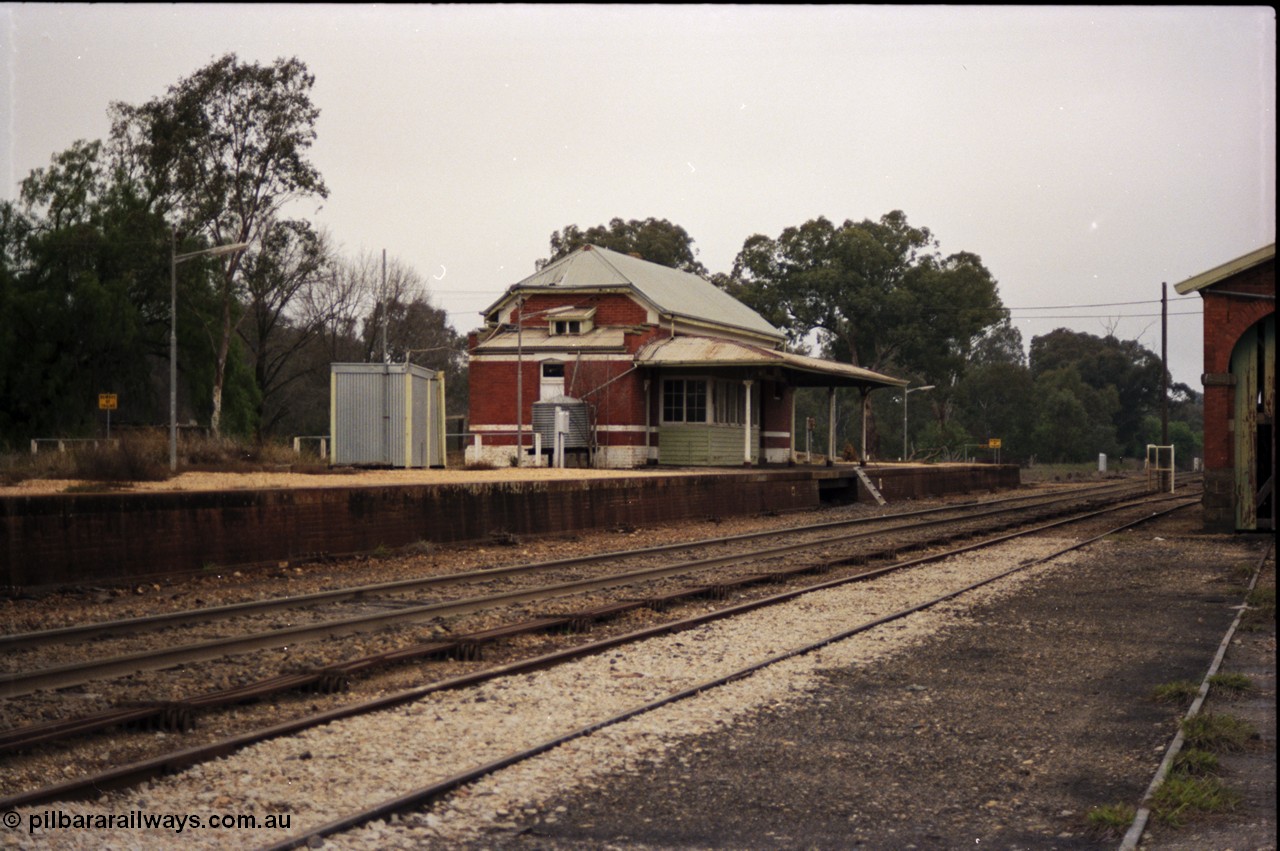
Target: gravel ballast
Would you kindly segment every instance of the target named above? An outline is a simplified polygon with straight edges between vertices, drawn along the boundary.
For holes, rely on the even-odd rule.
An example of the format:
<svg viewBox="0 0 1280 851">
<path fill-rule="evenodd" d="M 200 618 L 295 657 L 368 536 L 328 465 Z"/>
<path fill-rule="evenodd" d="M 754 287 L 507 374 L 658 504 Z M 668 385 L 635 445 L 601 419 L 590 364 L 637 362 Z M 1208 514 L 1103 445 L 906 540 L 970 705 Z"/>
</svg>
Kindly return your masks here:
<svg viewBox="0 0 1280 851">
<path fill-rule="evenodd" d="M 565 847 L 1101 847 L 1083 820 L 1088 808 L 1141 795 L 1171 735 L 1178 711 L 1148 700 L 1152 685 L 1200 676 L 1244 592 L 1232 582 L 1232 567 L 1249 558 L 1241 539 L 1197 537 L 1186 517 L 1115 538 L 1001 581 L 986 589 L 579 740 L 478 782 L 426 812 L 329 838 L 324 847 Z M 860 585 L 810 595 L 793 603 L 465 692 L 441 694 L 393 711 L 340 723 L 258 746 L 184 774 L 86 804 L 63 803 L 21 812 L 22 830 L 0 834 L 5 844 L 26 847 L 257 847 L 660 696 L 1053 551 L 1063 540 L 1027 540 Z M 26 835 L 27 818 L 51 810 L 70 819 L 129 813 L 290 815 L 290 830 L 59 830 Z"/>
</svg>

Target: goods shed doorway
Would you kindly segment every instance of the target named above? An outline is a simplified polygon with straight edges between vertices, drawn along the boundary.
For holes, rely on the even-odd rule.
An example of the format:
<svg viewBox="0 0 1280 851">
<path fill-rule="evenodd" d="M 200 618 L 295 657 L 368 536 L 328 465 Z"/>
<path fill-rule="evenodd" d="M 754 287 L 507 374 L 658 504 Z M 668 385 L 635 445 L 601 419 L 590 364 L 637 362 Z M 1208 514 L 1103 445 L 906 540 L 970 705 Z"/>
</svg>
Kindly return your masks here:
<svg viewBox="0 0 1280 851">
<path fill-rule="evenodd" d="M 1273 313 L 1248 328 L 1233 348 L 1230 370 L 1234 381 L 1233 442 L 1235 465 L 1234 485 L 1237 530 L 1275 530 L 1275 436 L 1274 427 L 1275 405 L 1275 317 Z"/>
</svg>

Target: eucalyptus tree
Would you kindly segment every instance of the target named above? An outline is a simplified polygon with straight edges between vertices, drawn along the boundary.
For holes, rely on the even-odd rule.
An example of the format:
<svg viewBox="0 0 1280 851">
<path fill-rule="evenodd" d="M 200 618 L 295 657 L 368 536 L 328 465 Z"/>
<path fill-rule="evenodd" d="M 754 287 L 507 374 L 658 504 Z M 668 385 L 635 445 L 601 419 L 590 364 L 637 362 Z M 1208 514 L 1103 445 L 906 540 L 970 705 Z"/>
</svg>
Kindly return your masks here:
<svg viewBox="0 0 1280 851">
<path fill-rule="evenodd" d="M 258 388 L 256 423 L 258 440 L 273 432 L 277 424 L 289 414 L 290 397 L 286 388 L 305 378 L 314 367 L 305 353 L 325 333 L 331 315 L 319 305 L 336 304 L 330 294 L 337 286 L 336 258 L 325 236 L 300 219 L 276 222 L 266 233 L 260 250 L 248 254 L 242 265 L 245 319 L 237 326 Z"/>
<path fill-rule="evenodd" d="M 1135 340 L 1121 340 L 1110 334 L 1104 337 L 1060 328 L 1032 340 L 1030 348 L 1030 369 L 1037 379 L 1045 373 L 1068 367 L 1074 368 L 1084 386 L 1099 392 L 1114 392 L 1118 403 L 1109 414 L 1108 423 L 1114 430 L 1113 441 L 1129 455 L 1141 455 L 1145 441 L 1141 424 L 1148 414 L 1159 414 L 1164 368 L 1159 357 Z"/>
<path fill-rule="evenodd" d="M 536 262 L 538 270 L 585 245 L 592 244 L 625 254 L 634 254 L 647 261 L 703 276 L 708 275 L 705 266 L 696 259 L 697 251 L 693 247 L 694 240 L 684 228 L 665 219 L 624 220 L 615 216 L 607 225 L 597 225 L 583 230 L 576 225 L 568 225 L 563 230 L 553 232 L 550 238 L 551 257 Z"/>
<path fill-rule="evenodd" d="M 113 172 L 98 142 L 78 141 L 21 182 L 18 203 L 6 203 L 0 217 L 0 247 L 4 270 L 0 286 L 0 338 L 7 355 L 0 358 L 0 430 L 10 438 L 74 434 L 93 427 L 98 393 L 113 392 L 122 396 L 122 416 L 145 420 L 151 413 L 150 358 L 162 351 L 167 308 L 166 239 L 163 220 L 151 211 L 133 186 Z"/>
<path fill-rule="evenodd" d="M 144 186 L 148 199 L 182 231 L 212 246 L 248 242 L 259 253 L 270 240 L 270 230 L 284 219 L 282 212 L 293 201 L 327 198 L 327 189 L 318 170 L 308 159 L 319 111 L 309 96 L 315 79 L 298 58 L 280 59 L 269 65 L 242 62 L 233 54 L 227 54 L 170 87 L 165 94 L 139 106 L 117 103 L 112 106 L 112 143 L 122 168 Z M 210 425 L 215 434 L 220 432 L 228 362 L 241 318 L 245 286 L 242 270 L 248 263 L 239 253 L 223 257 L 217 288 L 218 316 L 209 332 L 214 354 Z"/>
<path fill-rule="evenodd" d="M 816 335 L 824 355 L 833 359 L 935 385 L 928 399 L 938 426 L 944 431 L 951 414 L 955 388 L 987 331 L 1007 320 L 994 279 L 977 255 L 966 251 L 943 256 L 930 229 L 910 225 L 902 211 L 893 211 L 876 220 L 846 221 L 838 227 L 823 216 L 784 230 L 777 238 L 753 234 L 736 258 L 728 290 L 785 331 L 794 345 Z M 868 443 L 875 447 L 875 428 L 870 423 Z"/>
</svg>

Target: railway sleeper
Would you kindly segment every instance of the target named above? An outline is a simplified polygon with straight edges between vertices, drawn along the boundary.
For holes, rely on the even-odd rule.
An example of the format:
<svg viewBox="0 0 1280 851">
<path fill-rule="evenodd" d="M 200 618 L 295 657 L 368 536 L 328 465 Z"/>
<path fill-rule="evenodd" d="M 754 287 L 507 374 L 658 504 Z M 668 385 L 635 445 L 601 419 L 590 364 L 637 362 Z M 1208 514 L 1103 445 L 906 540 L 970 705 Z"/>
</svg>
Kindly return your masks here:
<svg viewBox="0 0 1280 851">
<path fill-rule="evenodd" d="M 193 707 L 185 702 L 171 701 L 154 703 L 146 707 L 152 711 L 126 724 L 127 729 L 140 729 L 147 732 L 161 731 L 166 732 L 189 732 L 195 728 L 195 713 Z"/>
<path fill-rule="evenodd" d="M 697 596 L 702 589 L 697 588 L 693 589 L 682 589 L 654 596 L 647 600 L 646 605 L 652 610 L 659 613 L 667 611 L 674 605 L 684 602 Z"/>
<path fill-rule="evenodd" d="M 574 612 L 564 616 L 568 622 L 561 627 L 556 627 L 557 631 L 572 633 L 588 632 L 596 623 L 615 618 L 619 616 L 646 606 L 646 600 L 630 600 L 617 603 L 604 605 Z"/>
<path fill-rule="evenodd" d="M 304 688 L 307 692 L 322 694 L 333 694 L 342 693 L 350 689 L 351 673 L 342 666 L 333 666 L 328 668 L 321 669 L 314 672 L 315 679 Z"/>
</svg>

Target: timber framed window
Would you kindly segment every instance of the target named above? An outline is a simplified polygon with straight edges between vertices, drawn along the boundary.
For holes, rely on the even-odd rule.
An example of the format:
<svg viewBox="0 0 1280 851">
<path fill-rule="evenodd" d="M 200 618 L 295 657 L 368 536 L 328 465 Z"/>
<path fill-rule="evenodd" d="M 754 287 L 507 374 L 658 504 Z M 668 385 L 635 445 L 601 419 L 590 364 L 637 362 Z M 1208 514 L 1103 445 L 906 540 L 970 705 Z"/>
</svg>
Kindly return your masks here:
<svg viewBox="0 0 1280 851">
<path fill-rule="evenodd" d="M 708 382 L 704 379 L 663 379 L 663 395 L 662 418 L 665 423 L 706 423 L 708 411 Z"/>
<path fill-rule="evenodd" d="M 689 423 L 731 426 L 742 426 L 746 420 L 745 403 L 746 392 L 742 381 L 704 378 L 674 378 L 663 380 L 662 419 L 663 423 Z M 758 389 L 752 395 L 750 422 L 752 426 L 758 425 L 760 413 L 760 395 Z"/>
</svg>

